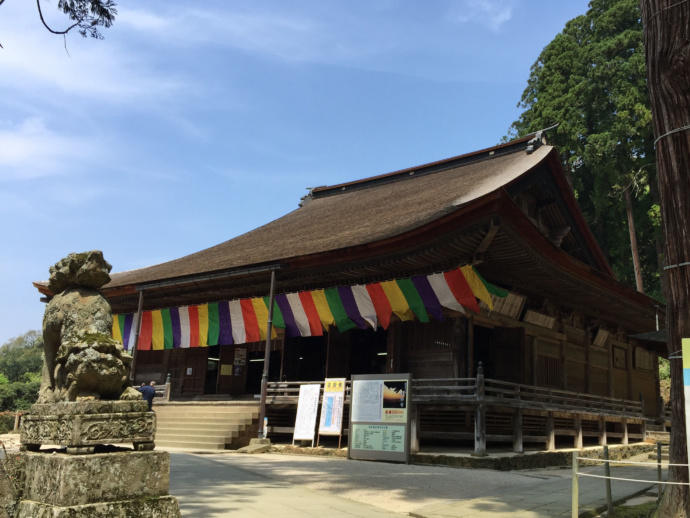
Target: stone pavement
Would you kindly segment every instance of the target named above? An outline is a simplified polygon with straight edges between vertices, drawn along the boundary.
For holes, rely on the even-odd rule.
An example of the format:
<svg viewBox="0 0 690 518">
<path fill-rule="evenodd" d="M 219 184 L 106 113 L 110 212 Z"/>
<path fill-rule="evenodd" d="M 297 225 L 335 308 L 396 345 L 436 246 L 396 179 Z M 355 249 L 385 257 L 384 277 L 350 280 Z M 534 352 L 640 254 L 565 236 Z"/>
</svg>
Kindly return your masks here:
<svg viewBox="0 0 690 518">
<path fill-rule="evenodd" d="M 376 507 L 304 488 L 287 481 L 267 477 L 205 456 L 171 453 L 171 475 L 170 494 L 178 498 L 183 517 L 208 518 L 235 516 L 245 518 L 295 518 L 306 517 L 351 518 L 400 518 L 400 514 L 386 511 Z"/>
<path fill-rule="evenodd" d="M 571 516 L 572 481 L 570 469 L 532 470 L 528 472 L 504 472 L 355 461 L 329 458 L 305 458 L 301 456 L 220 454 L 216 455 L 191 455 L 172 452 L 172 458 L 170 494 L 179 498 L 183 516 L 206 517 L 241 516 L 253 517 L 276 516 L 280 518 L 319 516 L 350 517 L 373 517 L 414 516 L 420 518 L 546 518 Z M 604 479 L 580 477 L 579 510 L 582 516 L 595 516 L 594 510 L 606 506 Z M 613 477 L 656 480 L 656 468 L 651 466 L 613 467 Z M 613 501 L 624 500 L 645 490 L 656 484 L 613 481 Z M 603 467 L 581 467 L 584 472 L 603 474 Z"/>
</svg>

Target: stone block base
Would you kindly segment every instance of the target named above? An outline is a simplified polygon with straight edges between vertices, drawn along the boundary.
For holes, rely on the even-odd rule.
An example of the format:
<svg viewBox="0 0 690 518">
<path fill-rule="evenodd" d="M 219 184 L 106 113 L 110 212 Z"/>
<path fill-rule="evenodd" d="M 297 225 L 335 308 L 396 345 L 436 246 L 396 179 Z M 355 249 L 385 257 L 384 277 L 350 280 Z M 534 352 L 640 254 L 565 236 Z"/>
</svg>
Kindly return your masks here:
<svg viewBox="0 0 690 518">
<path fill-rule="evenodd" d="M 66 402 L 47 405 L 41 404 L 33 405 L 29 414 L 23 417 L 20 437 L 22 450 L 36 451 L 44 444 L 67 446 L 69 454 L 85 454 L 92 453 L 97 445 L 112 444 L 133 443 L 135 449 L 140 450 L 153 449 L 155 434 L 155 413 L 148 411 L 147 403 L 143 401 L 84 401 L 80 402 Z"/>
<path fill-rule="evenodd" d="M 22 501 L 18 506 L 17 518 L 177 518 L 181 516 L 177 500 L 170 496 L 155 498 L 143 498 L 130 500 L 62 507 L 26 500 Z"/>
<path fill-rule="evenodd" d="M 169 453 L 161 451 L 131 451 L 76 456 L 60 453 L 20 453 L 17 458 L 23 467 L 21 495 L 15 514 L 9 514 L 15 518 L 180 518 L 179 506 L 176 499 L 168 495 L 169 481 Z"/>
</svg>

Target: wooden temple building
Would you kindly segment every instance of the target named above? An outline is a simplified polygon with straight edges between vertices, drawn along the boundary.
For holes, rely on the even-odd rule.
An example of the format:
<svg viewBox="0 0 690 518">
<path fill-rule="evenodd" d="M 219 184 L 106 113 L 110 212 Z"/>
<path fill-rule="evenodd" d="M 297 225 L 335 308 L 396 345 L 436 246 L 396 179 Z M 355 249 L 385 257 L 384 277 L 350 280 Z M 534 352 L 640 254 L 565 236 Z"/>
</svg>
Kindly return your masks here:
<svg viewBox="0 0 690 518">
<path fill-rule="evenodd" d="M 566 441 L 567 446 L 643 439 L 647 421 L 661 416 L 657 357 L 665 352 L 632 337 L 665 326 L 658 302 L 618 282 L 586 223 L 561 168 L 557 152 L 539 134 L 507 144 L 397 172 L 311 190 L 294 211 L 270 223 L 218 245 L 166 263 L 114 274 L 103 290 L 116 315 L 114 333 L 135 356 L 134 383 L 170 380 L 171 401 L 252 400 L 259 394 L 265 349 L 267 308 L 271 276 L 275 275 L 274 333 L 269 373 L 269 432 L 287 431 L 299 383 L 377 373 L 412 373 L 413 389 L 410 399 L 415 407 L 415 443 L 433 438 L 471 440 L 480 452 L 487 442 L 512 442 L 517 452 L 528 442 L 543 443 L 549 450 Z M 34 283 L 43 296 L 51 297 L 45 283 Z"/>
</svg>

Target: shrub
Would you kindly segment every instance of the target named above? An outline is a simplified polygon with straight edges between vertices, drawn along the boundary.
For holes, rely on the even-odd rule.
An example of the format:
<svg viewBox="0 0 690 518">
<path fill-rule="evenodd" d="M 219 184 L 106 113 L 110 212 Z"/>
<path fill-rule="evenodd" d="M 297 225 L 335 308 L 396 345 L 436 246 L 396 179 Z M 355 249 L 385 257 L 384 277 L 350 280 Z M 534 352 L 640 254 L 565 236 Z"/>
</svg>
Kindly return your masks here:
<svg viewBox="0 0 690 518">
<path fill-rule="evenodd" d="M 36 379 L 28 382 L 17 382 L 0 385 L 0 411 L 6 411 L 27 410 L 38 400 L 38 393 L 40 386 L 40 380 Z"/>
<path fill-rule="evenodd" d="M 14 429 L 15 419 L 15 412 L 11 411 L 0 412 L 0 434 L 4 434 L 8 433 Z"/>
</svg>

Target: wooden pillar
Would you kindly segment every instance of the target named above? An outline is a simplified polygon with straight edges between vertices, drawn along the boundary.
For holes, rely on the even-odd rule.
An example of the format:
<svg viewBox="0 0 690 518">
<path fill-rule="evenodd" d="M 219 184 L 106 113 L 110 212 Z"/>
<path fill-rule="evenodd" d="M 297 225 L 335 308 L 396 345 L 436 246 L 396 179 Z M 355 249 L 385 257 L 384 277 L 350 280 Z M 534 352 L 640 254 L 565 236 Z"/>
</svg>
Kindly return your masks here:
<svg viewBox="0 0 690 518">
<path fill-rule="evenodd" d="M 524 453 L 523 444 L 522 417 L 522 408 L 517 408 L 513 416 L 513 451 L 516 453 Z"/>
<path fill-rule="evenodd" d="M 581 449 L 583 448 L 583 441 L 582 420 L 582 416 L 579 414 L 577 414 L 574 419 L 575 433 L 574 444 L 574 448 Z"/>
<path fill-rule="evenodd" d="M 585 392 L 588 394 L 592 394 L 591 371 L 591 366 L 590 353 L 592 344 L 591 335 L 591 330 L 586 329 L 584 337 L 585 355 Z"/>
<path fill-rule="evenodd" d="M 399 322 L 394 322 L 389 327 L 387 331 L 387 350 L 386 373 L 393 373 L 400 372 L 401 368 L 401 349 L 400 336 L 401 330 Z"/>
<path fill-rule="evenodd" d="M 568 377 L 567 369 L 566 350 L 566 341 L 561 341 L 559 342 L 561 370 L 562 374 L 561 379 L 561 390 L 568 390 L 568 385 L 567 381 Z"/>
<path fill-rule="evenodd" d="M 474 320 L 471 316 L 467 321 L 467 329 L 468 327 L 467 336 L 467 372 L 466 376 L 469 378 L 474 377 Z"/>
<path fill-rule="evenodd" d="M 547 434 L 546 449 L 548 451 L 555 451 L 555 437 L 554 420 L 553 413 L 549 412 L 546 419 L 546 436 Z"/>
<path fill-rule="evenodd" d="M 659 368 L 658 355 L 653 353 L 653 369 L 655 381 L 655 407 L 654 405 L 655 410 L 653 415 L 663 417 L 664 413 L 663 406 L 661 399 L 660 391 L 659 372 Z"/>
<path fill-rule="evenodd" d="M 626 357 L 627 391 L 627 399 L 632 400 L 638 400 L 638 394 L 633 393 L 633 369 L 632 346 L 629 344 L 627 344 L 626 351 Z"/>
<path fill-rule="evenodd" d="M 599 422 L 599 445 L 607 445 L 606 421 L 606 417 L 600 417 Z"/>
<path fill-rule="evenodd" d="M 412 405 L 411 414 L 410 433 L 411 431 L 410 444 L 410 453 L 419 453 L 420 426 L 420 410 L 418 405 L 413 403 Z"/>
<path fill-rule="evenodd" d="M 608 373 L 607 377 L 608 387 L 608 397 L 614 397 L 613 367 L 613 347 L 610 339 L 609 341 L 608 339 L 606 348 L 608 356 Z"/>
<path fill-rule="evenodd" d="M 468 346 L 467 319 L 460 317 L 454 319 L 453 328 L 453 343 L 452 343 L 454 354 L 454 377 L 465 377 L 468 369 Z"/>
<path fill-rule="evenodd" d="M 623 418 L 622 421 L 622 429 L 623 435 L 622 440 L 622 444 L 626 445 L 629 444 L 628 427 L 627 418 Z"/>
<path fill-rule="evenodd" d="M 480 456 L 486 456 L 486 410 L 484 396 L 485 396 L 483 367 L 480 361 L 478 366 L 478 370 L 476 382 L 476 395 L 477 403 L 475 409 L 475 450 L 473 455 Z"/>
<path fill-rule="evenodd" d="M 538 352 L 539 354 L 538 342 L 536 336 L 532 336 L 532 378 L 531 383 L 533 386 L 537 386 L 538 374 Z"/>
<path fill-rule="evenodd" d="M 156 382 L 163 384 L 167 378 L 168 374 L 170 373 L 170 369 L 171 355 L 173 351 L 171 349 L 167 349 L 163 351 L 163 370 L 162 375 L 163 379 L 159 382 Z"/>
<path fill-rule="evenodd" d="M 332 326 L 329 326 L 326 332 L 326 364 L 325 368 L 326 376 L 324 377 L 330 377 L 330 362 L 332 361 L 331 346 L 331 330 Z"/>
</svg>

